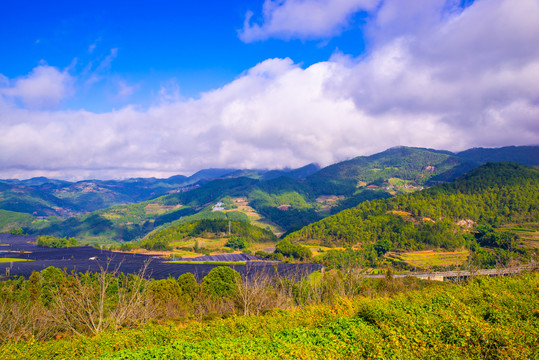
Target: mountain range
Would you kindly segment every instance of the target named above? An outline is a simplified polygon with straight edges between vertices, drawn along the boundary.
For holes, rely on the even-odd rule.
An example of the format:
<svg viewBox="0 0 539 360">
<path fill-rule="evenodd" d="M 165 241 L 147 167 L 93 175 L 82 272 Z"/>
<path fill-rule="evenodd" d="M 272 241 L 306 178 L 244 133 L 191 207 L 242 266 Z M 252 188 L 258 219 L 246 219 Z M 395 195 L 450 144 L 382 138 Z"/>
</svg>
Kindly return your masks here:
<svg viewBox="0 0 539 360">
<path fill-rule="evenodd" d="M 321 168 L 313 164 L 297 169 L 270 170 L 210 169 L 202 170 L 188 177 L 179 175 L 166 179 L 144 178 L 121 180 L 88 180 L 76 182 L 38 178 L 23 180 L 0 180 L 0 229 L 5 231 L 15 226 L 23 227 L 27 232 L 72 236 L 103 241 L 104 239 L 129 240 L 141 238 L 155 229 L 194 219 L 217 218 L 243 220 L 271 230 L 279 235 L 291 232 L 325 217 L 369 200 L 389 198 L 399 194 L 411 193 L 436 184 L 451 181 L 488 161 L 509 161 L 534 166 L 539 165 L 539 146 L 512 147 L 492 149 L 476 148 L 457 153 L 440 150 L 405 147 L 396 147 L 374 155 L 358 157 Z M 223 204 L 223 211 L 212 211 L 217 201 Z"/>
</svg>

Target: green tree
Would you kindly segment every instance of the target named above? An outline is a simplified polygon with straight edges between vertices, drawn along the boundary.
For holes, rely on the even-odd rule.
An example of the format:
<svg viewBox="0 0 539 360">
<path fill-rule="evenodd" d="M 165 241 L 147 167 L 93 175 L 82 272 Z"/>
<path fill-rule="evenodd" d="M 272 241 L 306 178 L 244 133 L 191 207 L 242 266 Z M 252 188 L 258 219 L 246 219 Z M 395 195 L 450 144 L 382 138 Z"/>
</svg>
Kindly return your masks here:
<svg viewBox="0 0 539 360">
<path fill-rule="evenodd" d="M 246 242 L 244 238 L 235 236 L 231 236 L 230 238 L 225 245 L 226 246 L 235 249 L 244 249 L 246 246 Z"/>
<path fill-rule="evenodd" d="M 14 227 L 16 228 L 11 228 L 9 232 L 12 235 L 23 235 L 24 233 L 23 229 L 19 227 Z"/>
<path fill-rule="evenodd" d="M 380 239 L 374 244 L 374 248 L 379 256 L 381 256 L 383 255 L 392 249 L 392 243 L 386 238 L 382 239 Z"/>
</svg>

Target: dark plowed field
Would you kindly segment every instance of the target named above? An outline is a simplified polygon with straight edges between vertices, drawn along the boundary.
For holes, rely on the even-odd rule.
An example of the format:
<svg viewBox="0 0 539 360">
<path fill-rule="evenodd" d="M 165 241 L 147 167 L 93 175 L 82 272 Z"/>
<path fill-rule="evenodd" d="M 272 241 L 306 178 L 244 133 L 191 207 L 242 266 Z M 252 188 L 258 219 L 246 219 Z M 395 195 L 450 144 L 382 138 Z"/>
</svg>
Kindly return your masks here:
<svg viewBox="0 0 539 360">
<path fill-rule="evenodd" d="M 58 249 L 42 247 L 29 243 L 35 241 L 35 236 L 0 234 L 0 258 L 8 258 L 29 259 L 34 261 L 0 263 L 0 275 L 7 275 L 29 277 L 32 271 L 40 271 L 50 266 L 56 267 L 68 271 L 83 272 L 87 271 L 96 272 L 108 267 L 109 271 L 116 270 L 125 274 L 138 273 L 148 261 L 147 275 L 156 279 L 162 279 L 170 276 L 175 277 L 188 272 L 192 273 L 199 279 L 203 278 L 211 269 L 223 265 L 200 264 L 171 263 L 169 259 L 164 259 L 148 255 L 116 253 L 87 246 Z M 272 275 L 276 273 L 281 276 L 304 276 L 319 268 L 318 264 L 298 264 L 255 262 L 250 262 L 254 256 L 235 256 L 231 254 L 222 259 L 212 256 L 210 261 L 247 261 L 246 265 L 235 265 L 231 266 L 242 274 L 247 275 L 254 272 L 264 272 Z M 197 261 L 208 261 L 203 256 Z"/>
<path fill-rule="evenodd" d="M 263 260 L 263 258 L 252 255 L 246 254 L 218 254 L 220 255 L 215 255 L 201 256 L 193 258 L 183 259 L 180 261 L 217 261 L 234 262 L 255 261 L 259 260 Z"/>
</svg>

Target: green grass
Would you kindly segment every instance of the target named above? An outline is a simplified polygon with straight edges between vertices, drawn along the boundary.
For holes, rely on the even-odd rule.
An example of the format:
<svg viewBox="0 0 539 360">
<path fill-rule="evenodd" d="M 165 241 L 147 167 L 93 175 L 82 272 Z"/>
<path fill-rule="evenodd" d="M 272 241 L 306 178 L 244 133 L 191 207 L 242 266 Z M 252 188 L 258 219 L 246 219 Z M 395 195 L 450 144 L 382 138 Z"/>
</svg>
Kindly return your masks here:
<svg viewBox="0 0 539 360">
<path fill-rule="evenodd" d="M 244 261 L 165 261 L 165 263 L 174 264 L 200 264 L 219 265 L 244 265 L 247 263 Z"/>
<path fill-rule="evenodd" d="M 509 227 L 511 228 L 506 228 L 504 229 L 510 231 L 523 232 L 534 232 L 538 231 L 534 229 L 521 228 L 515 227 Z"/>
<path fill-rule="evenodd" d="M 0 263 L 18 262 L 30 261 L 34 261 L 30 259 L 10 258 L 0 258 Z"/>
</svg>

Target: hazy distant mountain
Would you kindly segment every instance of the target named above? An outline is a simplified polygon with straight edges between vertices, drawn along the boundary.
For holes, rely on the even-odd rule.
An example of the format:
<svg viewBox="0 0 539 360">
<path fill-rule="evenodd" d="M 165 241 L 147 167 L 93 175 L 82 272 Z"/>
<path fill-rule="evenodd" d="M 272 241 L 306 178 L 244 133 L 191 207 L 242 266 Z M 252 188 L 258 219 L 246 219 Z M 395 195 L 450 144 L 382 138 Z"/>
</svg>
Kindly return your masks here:
<svg viewBox="0 0 539 360">
<path fill-rule="evenodd" d="M 480 163 L 492 162 L 509 161 L 518 163 L 529 166 L 539 165 L 539 146 L 507 146 L 509 147 L 495 148 L 474 148 L 457 153 L 456 155 L 462 158 Z"/>
<path fill-rule="evenodd" d="M 228 169 L 210 168 L 212 169 L 207 169 L 201 170 L 189 177 L 189 181 L 195 183 L 202 180 L 210 180 L 226 176 L 226 175 L 234 172 L 238 170 L 236 169 Z"/>
<path fill-rule="evenodd" d="M 320 166 L 316 164 L 311 163 L 303 167 L 295 169 L 271 170 L 265 173 L 261 178 L 265 180 L 270 180 L 282 176 L 289 177 L 298 180 L 305 178 L 315 173 L 320 170 Z"/>
<path fill-rule="evenodd" d="M 200 171 L 190 177 L 178 175 L 166 179 L 148 178 L 136 178 L 121 180 L 88 180 L 73 182 L 51 179 L 43 177 L 21 180 L 12 179 L 6 180 L 0 180 L 0 209 L 32 214 L 38 216 L 59 216 L 64 217 L 83 214 L 116 205 L 137 203 L 161 196 L 173 191 L 180 191 L 185 187 L 189 188 L 199 182 L 207 182 L 235 170 L 229 169 L 210 169 Z"/>
<path fill-rule="evenodd" d="M 31 186 L 40 186 L 45 184 L 60 185 L 69 184 L 70 182 L 62 180 L 51 179 L 44 177 L 36 177 L 32 178 L 23 180 L 13 179 L 0 180 L 1 182 L 5 183 L 22 185 Z"/>
<path fill-rule="evenodd" d="M 220 177 L 221 178 L 231 178 L 246 177 L 256 179 L 267 180 L 271 180 L 282 176 L 287 177 L 298 180 L 302 179 L 320 170 L 319 166 L 315 164 L 309 164 L 303 167 L 295 169 L 278 169 L 274 170 L 258 169 L 248 169 L 236 170 L 229 173 Z"/>
</svg>

